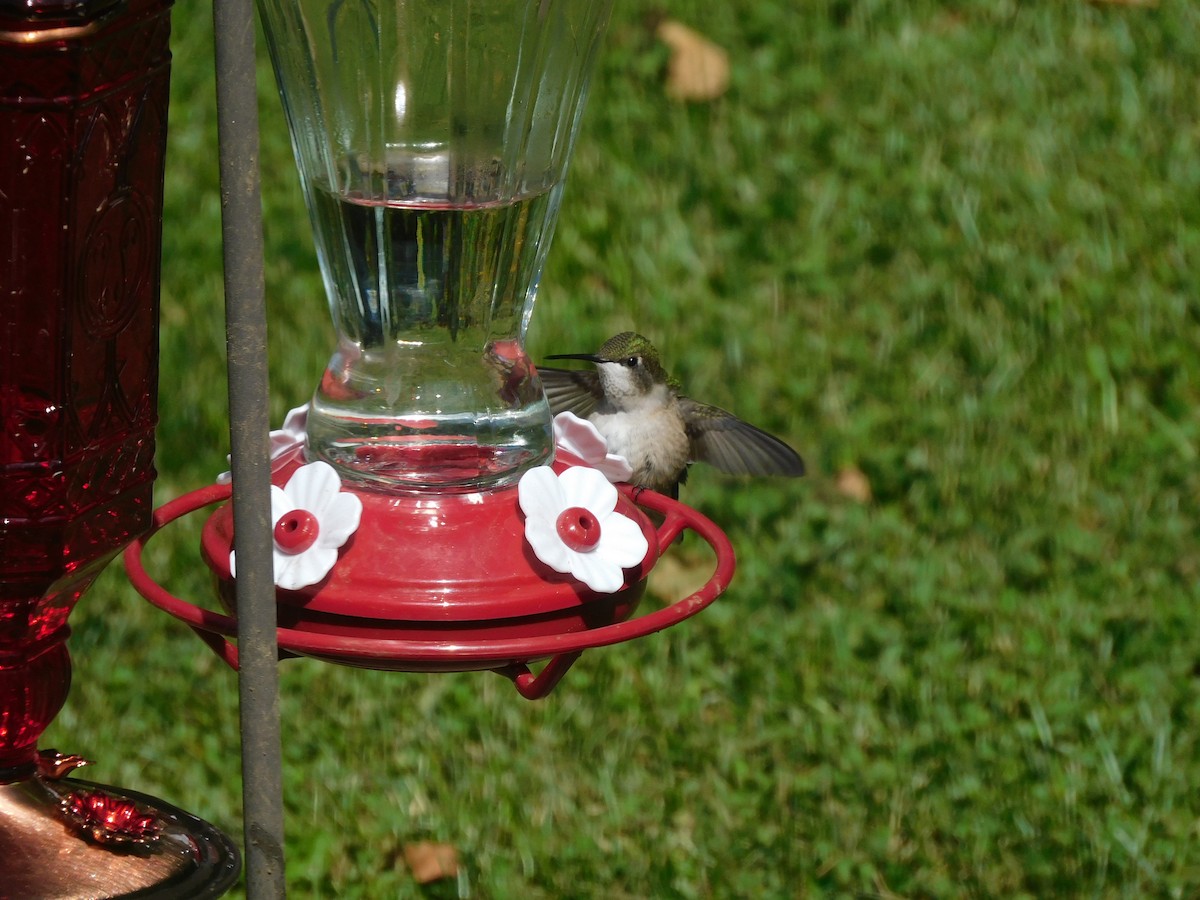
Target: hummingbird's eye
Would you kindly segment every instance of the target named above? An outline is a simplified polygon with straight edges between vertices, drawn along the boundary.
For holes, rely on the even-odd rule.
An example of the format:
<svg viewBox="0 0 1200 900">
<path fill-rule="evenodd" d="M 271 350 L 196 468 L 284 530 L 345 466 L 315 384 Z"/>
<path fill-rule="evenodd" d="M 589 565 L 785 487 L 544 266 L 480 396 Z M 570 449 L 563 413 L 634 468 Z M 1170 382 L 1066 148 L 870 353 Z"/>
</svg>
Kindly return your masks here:
<svg viewBox="0 0 1200 900">
<path fill-rule="evenodd" d="M 640 357 L 636 356 L 631 356 L 624 360 L 623 363 L 626 367 L 631 368 L 635 368 L 639 365 L 641 361 Z"/>
</svg>

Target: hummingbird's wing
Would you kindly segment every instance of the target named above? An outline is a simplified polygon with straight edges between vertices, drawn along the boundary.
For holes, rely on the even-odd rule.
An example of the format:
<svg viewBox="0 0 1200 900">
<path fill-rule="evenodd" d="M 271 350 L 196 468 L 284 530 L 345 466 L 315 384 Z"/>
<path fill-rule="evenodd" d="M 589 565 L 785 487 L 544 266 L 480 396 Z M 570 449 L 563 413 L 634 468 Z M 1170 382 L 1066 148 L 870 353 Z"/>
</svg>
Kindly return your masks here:
<svg viewBox="0 0 1200 900">
<path fill-rule="evenodd" d="M 537 370 L 542 382 L 553 415 L 568 411 L 586 419 L 596 408 L 600 394 L 598 375 L 594 369 L 586 370 L 569 370 L 538 366 Z"/>
<path fill-rule="evenodd" d="M 802 458 L 785 442 L 721 409 L 694 401 L 681 396 L 679 400 L 690 441 L 692 459 L 710 464 L 724 472 L 737 475 L 797 477 L 804 474 L 805 468 Z"/>
</svg>

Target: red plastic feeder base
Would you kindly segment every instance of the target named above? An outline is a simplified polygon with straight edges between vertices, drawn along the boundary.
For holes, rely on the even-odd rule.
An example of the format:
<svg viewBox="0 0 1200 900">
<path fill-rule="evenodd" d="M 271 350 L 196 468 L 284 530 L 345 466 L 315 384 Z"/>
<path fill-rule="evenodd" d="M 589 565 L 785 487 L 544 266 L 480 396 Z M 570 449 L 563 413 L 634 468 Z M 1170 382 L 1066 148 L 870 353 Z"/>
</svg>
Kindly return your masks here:
<svg viewBox="0 0 1200 900">
<path fill-rule="evenodd" d="M 555 572 L 536 559 L 524 538 L 524 523 L 515 488 L 487 493 L 430 495 L 354 491 L 364 503 L 361 523 L 329 575 L 317 585 L 300 591 L 277 590 L 280 655 L 304 655 L 349 666 L 415 672 L 494 670 L 512 679 L 521 695 L 533 700 L 546 695 L 585 649 L 619 643 L 659 631 L 698 613 L 726 589 L 735 570 L 734 552 L 725 534 L 710 520 L 685 505 L 657 493 L 620 485 L 617 511 L 637 521 L 650 547 L 642 563 L 626 571 L 623 587 L 613 594 L 594 593 L 573 578 Z M 182 496 L 156 511 L 151 533 L 129 546 L 124 559 L 134 587 L 150 602 L 188 624 L 223 659 L 236 669 L 234 582 L 228 565 L 234 530 L 229 486 L 215 485 Z M 200 552 L 216 577 L 218 596 L 228 615 L 176 598 L 147 574 L 142 564 L 142 549 L 155 533 L 176 519 L 214 504 L 223 504 L 205 521 Z M 646 589 L 646 578 L 657 561 L 683 531 L 692 530 L 712 548 L 716 557 L 711 577 L 699 590 L 659 610 L 631 619 Z M 277 467 L 272 479 L 282 486 L 303 460 L 297 455 Z M 656 528 L 643 511 L 656 513 L 663 521 Z M 549 660 L 536 676 L 529 664 Z"/>
</svg>

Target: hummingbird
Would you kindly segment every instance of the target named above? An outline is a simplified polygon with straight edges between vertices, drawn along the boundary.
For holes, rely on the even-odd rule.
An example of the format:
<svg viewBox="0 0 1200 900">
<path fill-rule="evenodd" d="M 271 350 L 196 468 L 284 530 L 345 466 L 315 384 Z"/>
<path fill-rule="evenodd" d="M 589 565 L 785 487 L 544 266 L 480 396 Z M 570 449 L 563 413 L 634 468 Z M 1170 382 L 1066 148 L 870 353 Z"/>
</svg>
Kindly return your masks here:
<svg viewBox="0 0 1200 900">
<path fill-rule="evenodd" d="M 805 474 L 803 459 L 783 441 L 724 410 L 683 396 L 679 382 L 668 374 L 655 347 L 645 336 L 632 332 L 623 332 L 607 340 L 595 354 L 563 354 L 547 356 L 548 360 L 576 359 L 594 363 L 595 369 L 577 370 L 537 367 L 553 414 L 568 411 L 591 422 L 606 440 L 610 451 L 626 458 L 633 470 L 630 483 L 678 498 L 679 485 L 685 481 L 690 463 L 705 462 L 728 474 L 795 477 Z"/>
</svg>

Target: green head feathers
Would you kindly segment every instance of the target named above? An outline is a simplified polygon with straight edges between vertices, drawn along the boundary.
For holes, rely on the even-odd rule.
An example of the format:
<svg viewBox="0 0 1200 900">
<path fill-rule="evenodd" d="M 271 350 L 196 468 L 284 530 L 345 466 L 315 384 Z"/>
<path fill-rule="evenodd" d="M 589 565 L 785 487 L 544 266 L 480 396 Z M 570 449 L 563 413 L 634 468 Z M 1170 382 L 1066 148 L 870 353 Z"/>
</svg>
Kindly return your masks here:
<svg viewBox="0 0 1200 900">
<path fill-rule="evenodd" d="M 663 366 L 657 349 L 646 337 L 631 331 L 618 334 L 607 340 L 601 347 L 596 355 L 601 360 L 615 362 L 638 359 L 643 369 L 652 379 L 654 383 L 666 383 L 674 389 L 678 389 L 678 383 L 668 374 Z"/>
</svg>

